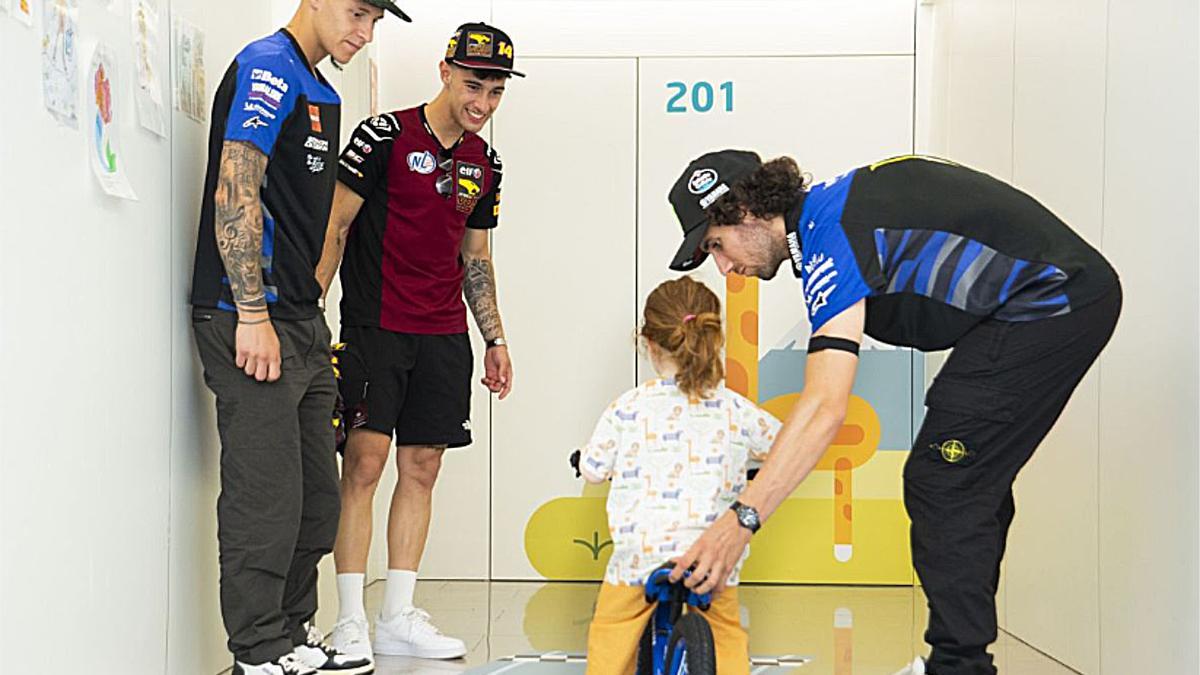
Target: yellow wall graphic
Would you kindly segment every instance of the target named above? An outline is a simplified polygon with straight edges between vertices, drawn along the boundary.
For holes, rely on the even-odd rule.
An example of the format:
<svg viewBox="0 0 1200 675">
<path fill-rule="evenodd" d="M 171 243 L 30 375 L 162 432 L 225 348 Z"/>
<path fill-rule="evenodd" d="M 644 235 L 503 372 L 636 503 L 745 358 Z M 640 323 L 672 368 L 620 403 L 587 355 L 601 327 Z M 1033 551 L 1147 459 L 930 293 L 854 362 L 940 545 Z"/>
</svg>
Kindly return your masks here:
<svg viewBox="0 0 1200 675">
<path fill-rule="evenodd" d="M 754 539 L 742 576 L 744 581 L 787 583 L 912 584 L 913 578 L 908 540 L 908 521 L 901 499 L 901 475 L 910 425 L 908 400 L 902 406 L 882 398 L 911 391 L 910 383 L 893 381 L 910 377 L 907 351 L 864 350 L 858 383 L 849 404 L 846 422 L 808 480 L 773 514 L 767 526 Z M 554 499 L 536 509 L 525 529 L 525 551 L 537 573 L 554 580 L 601 580 L 612 548 L 605 508 L 608 485 L 586 486 L 580 496 Z M 780 357 L 802 363 L 805 353 L 792 347 L 773 350 L 760 359 L 759 340 L 760 280 L 731 275 L 726 278 L 726 386 L 758 402 L 763 390 L 771 397 L 760 404 L 780 420 L 786 419 L 802 388 L 802 374 L 776 372 Z M 888 359 L 889 370 L 871 373 L 872 359 Z M 871 401 L 887 403 L 888 417 L 883 419 Z M 889 380 L 887 387 L 871 386 L 880 380 Z M 903 426 L 884 433 L 887 425 Z M 887 447 L 880 447 L 885 436 L 890 437 Z"/>
</svg>

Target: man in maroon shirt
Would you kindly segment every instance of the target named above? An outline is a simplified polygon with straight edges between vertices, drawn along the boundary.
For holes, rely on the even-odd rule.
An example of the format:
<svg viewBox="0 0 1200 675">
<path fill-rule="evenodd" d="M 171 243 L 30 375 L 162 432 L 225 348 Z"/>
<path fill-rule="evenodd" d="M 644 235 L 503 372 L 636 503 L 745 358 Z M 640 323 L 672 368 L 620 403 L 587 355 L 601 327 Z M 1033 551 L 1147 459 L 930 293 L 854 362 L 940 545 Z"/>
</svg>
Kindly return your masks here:
<svg viewBox="0 0 1200 675">
<path fill-rule="evenodd" d="M 395 435 L 399 478 L 392 497 L 388 529 L 389 572 L 383 608 L 377 620 L 374 653 L 429 658 L 456 658 L 466 654 L 464 642 L 438 632 L 427 614 L 413 605 L 413 590 L 429 527 L 432 491 L 445 449 L 471 444 L 470 400 L 473 357 L 467 329 L 464 295 L 486 342 L 483 383 L 503 400 L 512 388 L 512 370 L 498 309 L 488 237 L 499 216 L 501 161 L 478 134 L 499 105 L 508 79 L 514 74 L 512 42 L 504 32 L 482 23 L 462 25 L 451 38 L 440 72 L 443 88 L 432 103 L 367 119 L 357 127 L 343 153 L 324 251 L 316 275 L 326 290 L 341 259 L 342 319 L 341 387 L 349 430 L 342 475 L 342 512 L 335 551 L 340 611 L 331 641 L 350 654 L 372 656 L 362 592 L 371 536 L 373 497 Z"/>
</svg>

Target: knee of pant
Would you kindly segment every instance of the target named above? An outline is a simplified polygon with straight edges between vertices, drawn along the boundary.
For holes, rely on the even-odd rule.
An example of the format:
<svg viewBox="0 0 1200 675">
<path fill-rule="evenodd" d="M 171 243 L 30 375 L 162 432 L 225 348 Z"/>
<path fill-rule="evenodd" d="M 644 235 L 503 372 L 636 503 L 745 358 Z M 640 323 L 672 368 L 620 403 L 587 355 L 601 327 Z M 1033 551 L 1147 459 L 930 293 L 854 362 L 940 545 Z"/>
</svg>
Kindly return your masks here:
<svg viewBox="0 0 1200 675">
<path fill-rule="evenodd" d="M 401 454 L 399 461 L 399 468 L 400 480 L 410 483 L 423 490 L 432 490 L 440 471 L 442 460 L 442 450 L 423 449 L 406 451 Z"/>
<path fill-rule="evenodd" d="M 361 489 L 374 489 L 381 477 L 387 462 L 387 449 L 382 453 L 370 451 L 347 452 L 343 465 L 343 475 L 349 487 Z"/>
</svg>

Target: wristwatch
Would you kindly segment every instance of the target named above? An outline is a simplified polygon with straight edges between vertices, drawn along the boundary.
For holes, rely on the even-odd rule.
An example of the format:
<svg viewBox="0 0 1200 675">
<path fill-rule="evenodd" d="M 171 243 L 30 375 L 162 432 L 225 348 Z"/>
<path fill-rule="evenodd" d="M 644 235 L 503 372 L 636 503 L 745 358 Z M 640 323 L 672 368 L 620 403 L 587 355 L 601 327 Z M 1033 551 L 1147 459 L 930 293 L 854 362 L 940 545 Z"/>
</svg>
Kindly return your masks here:
<svg viewBox="0 0 1200 675">
<path fill-rule="evenodd" d="M 731 506 L 730 509 L 735 512 L 738 521 L 741 526 L 749 530 L 753 534 L 757 532 L 761 527 L 761 520 L 758 511 L 753 507 L 744 504 L 739 501 L 735 501 Z"/>
<path fill-rule="evenodd" d="M 507 345 L 506 339 L 502 337 L 499 337 L 486 341 L 486 347 L 490 349 L 490 348 Z"/>
</svg>

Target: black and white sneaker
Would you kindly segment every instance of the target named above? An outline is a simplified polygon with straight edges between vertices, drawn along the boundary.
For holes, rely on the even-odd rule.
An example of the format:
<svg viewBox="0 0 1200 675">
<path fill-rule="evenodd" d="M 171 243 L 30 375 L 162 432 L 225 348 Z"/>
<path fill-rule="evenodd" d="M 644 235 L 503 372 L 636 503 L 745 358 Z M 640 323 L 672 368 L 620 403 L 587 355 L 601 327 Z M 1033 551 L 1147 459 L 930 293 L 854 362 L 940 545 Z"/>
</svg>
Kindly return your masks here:
<svg viewBox="0 0 1200 675">
<path fill-rule="evenodd" d="M 236 661 L 232 673 L 234 675 L 316 675 L 318 671 L 306 665 L 293 653 L 289 653 L 275 660 L 256 665 L 248 664 Z"/>
<path fill-rule="evenodd" d="M 310 668 L 318 675 L 368 675 L 375 672 L 372 659 L 348 655 L 326 644 L 321 633 L 310 623 L 306 635 L 306 643 L 295 647 L 294 653 L 298 661 Z"/>
</svg>

